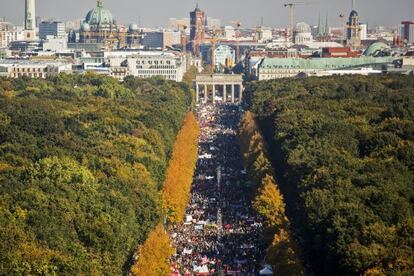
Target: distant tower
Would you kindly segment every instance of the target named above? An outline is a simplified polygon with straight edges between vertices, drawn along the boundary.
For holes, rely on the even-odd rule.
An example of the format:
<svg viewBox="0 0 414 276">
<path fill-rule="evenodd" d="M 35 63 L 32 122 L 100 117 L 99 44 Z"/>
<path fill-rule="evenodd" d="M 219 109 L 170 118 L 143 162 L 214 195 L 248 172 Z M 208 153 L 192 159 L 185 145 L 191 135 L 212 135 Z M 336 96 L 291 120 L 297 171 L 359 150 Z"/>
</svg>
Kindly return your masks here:
<svg viewBox="0 0 414 276">
<path fill-rule="evenodd" d="M 35 39 L 36 31 L 36 23 L 35 4 L 35 0 L 25 0 L 25 38 L 29 40 Z"/>
<path fill-rule="evenodd" d="M 359 23 L 359 16 L 356 10 L 355 9 L 355 0 L 352 0 L 352 8 L 353 8 L 350 14 L 348 22 L 347 39 L 348 45 L 353 48 L 360 48 L 361 44 L 361 34 L 360 36 L 361 31 L 361 27 Z"/>
<path fill-rule="evenodd" d="M 36 23 L 35 20 L 35 0 L 25 0 L 25 30 L 35 30 Z"/>
<path fill-rule="evenodd" d="M 190 23 L 191 27 L 190 32 L 190 40 L 192 44 L 192 50 L 194 54 L 198 56 L 200 53 L 200 44 L 204 41 L 205 33 L 205 13 L 199 9 L 198 4 L 197 5 L 194 11 L 190 12 Z"/>
<path fill-rule="evenodd" d="M 330 41 L 330 30 L 328 20 L 328 14 L 326 14 L 325 24 L 323 27 L 320 14 L 319 13 L 318 33 L 317 31 L 316 40 L 318 41 L 327 42 L 325 41 Z"/>
</svg>

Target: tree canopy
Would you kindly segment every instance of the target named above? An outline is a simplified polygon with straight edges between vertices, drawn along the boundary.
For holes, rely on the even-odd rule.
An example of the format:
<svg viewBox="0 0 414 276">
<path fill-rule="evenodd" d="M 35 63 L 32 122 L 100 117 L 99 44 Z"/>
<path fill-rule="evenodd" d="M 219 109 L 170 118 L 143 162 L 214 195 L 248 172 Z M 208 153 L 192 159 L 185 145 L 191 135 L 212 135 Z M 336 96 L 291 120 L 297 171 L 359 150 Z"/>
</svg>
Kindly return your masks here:
<svg viewBox="0 0 414 276">
<path fill-rule="evenodd" d="M 149 233 L 158 223 L 162 214 L 161 191 L 176 137 L 183 124 L 186 113 L 191 104 L 191 94 L 187 85 L 155 78 L 144 80 L 128 77 L 123 84 L 112 78 L 93 74 L 79 75 L 61 75 L 44 80 L 36 79 L 0 79 L 0 275 L 51 275 L 55 274 L 74 275 L 120 275 L 128 270 L 134 249 L 145 241 Z"/>
<path fill-rule="evenodd" d="M 405 76 L 379 76 L 373 77 L 351 76 L 321 78 L 291 79 L 258 82 L 251 84 L 248 105 L 258 121 L 261 130 L 270 149 L 270 154 L 280 187 L 286 201 L 287 212 L 315 275 L 330 275 L 334 272 L 341 275 L 410 275 L 414 270 L 413 234 L 414 230 L 414 153 L 414 78 Z"/>
<path fill-rule="evenodd" d="M 267 246 L 267 260 L 271 265 L 275 274 L 286 275 L 304 275 L 304 268 L 300 259 L 300 253 L 296 242 L 291 237 L 290 223 L 285 211 L 285 202 L 275 178 L 275 174 L 270 161 L 266 143 L 262 135 L 254 116 L 251 112 L 247 111 L 244 114 L 240 123 L 239 132 L 240 148 L 244 158 L 244 164 L 253 184 L 255 196 L 252 203 L 254 209 L 263 219 L 264 229 L 262 237 Z"/>
</svg>

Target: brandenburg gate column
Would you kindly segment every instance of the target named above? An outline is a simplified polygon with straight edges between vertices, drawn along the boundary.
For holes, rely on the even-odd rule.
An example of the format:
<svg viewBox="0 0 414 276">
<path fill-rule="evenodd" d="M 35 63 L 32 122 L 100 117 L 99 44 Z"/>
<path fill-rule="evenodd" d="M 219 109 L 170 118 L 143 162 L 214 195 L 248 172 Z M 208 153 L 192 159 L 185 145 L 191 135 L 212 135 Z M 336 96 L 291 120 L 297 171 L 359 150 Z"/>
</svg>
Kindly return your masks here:
<svg viewBox="0 0 414 276">
<path fill-rule="evenodd" d="M 207 84 L 204 84 L 204 103 L 207 103 L 208 97 L 208 92 L 207 87 L 208 89 Z"/>
<path fill-rule="evenodd" d="M 235 85 L 233 84 L 231 84 L 231 102 L 234 103 L 235 101 Z"/>
<path fill-rule="evenodd" d="M 227 86 L 225 83 L 223 86 L 223 102 L 225 103 L 227 100 Z"/>
<path fill-rule="evenodd" d="M 213 91 L 212 95 L 213 99 L 212 97 L 212 103 L 215 103 L 216 93 L 216 85 L 214 82 L 212 86 Z"/>
<path fill-rule="evenodd" d="M 200 93 L 199 89 L 199 85 L 200 84 L 196 83 L 196 103 L 200 102 L 199 101 L 199 91 Z"/>
<path fill-rule="evenodd" d="M 239 89 L 240 89 L 239 92 L 239 102 L 242 102 L 243 94 L 243 84 L 240 84 Z"/>
</svg>

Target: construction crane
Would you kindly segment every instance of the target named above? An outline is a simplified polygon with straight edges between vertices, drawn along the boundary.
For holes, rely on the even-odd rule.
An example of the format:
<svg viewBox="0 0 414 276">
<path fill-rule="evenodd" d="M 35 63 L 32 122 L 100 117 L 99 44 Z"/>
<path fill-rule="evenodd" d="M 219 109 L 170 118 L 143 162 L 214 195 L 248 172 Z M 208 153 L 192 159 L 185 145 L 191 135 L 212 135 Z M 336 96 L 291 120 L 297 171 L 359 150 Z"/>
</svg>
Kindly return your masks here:
<svg viewBox="0 0 414 276">
<path fill-rule="evenodd" d="M 232 20 L 234 21 L 230 21 L 230 24 L 234 25 L 236 28 L 236 57 L 235 64 L 237 64 L 240 60 L 240 42 L 239 44 L 240 32 L 241 22 L 237 20 Z"/>
<path fill-rule="evenodd" d="M 181 39 L 181 43 L 183 46 L 183 53 L 185 57 L 186 55 L 186 54 L 187 48 L 186 50 L 187 44 L 187 38 L 186 31 L 188 27 L 187 25 L 183 24 L 177 24 L 179 32 L 180 30 Z"/>
<path fill-rule="evenodd" d="M 285 3 L 284 6 L 289 8 L 289 31 L 292 36 L 292 43 L 293 41 L 293 34 L 294 16 L 294 8 L 297 6 L 304 5 L 308 5 L 317 4 L 320 2 L 288 2 L 290 3 Z"/>
<path fill-rule="evenodd" d="M 346 30 L 345 15 L 341 13 L 339 16 L 340 20 L 341 27 L 342 33 L 342 44 L 346 39 Z"/>
<path fill-rule="evenodd" d="M 217 71 L 216 70 L 216 65 L 215 54 L 216 46 L 218 39 L 219 35 L 223 34 L 221 33 L 223 32 L 219 29 L 213 29 L 211 40 L 211 45 L 212 43 L 211 50 L 211 60 L 213 72 Z"/>
</svg>

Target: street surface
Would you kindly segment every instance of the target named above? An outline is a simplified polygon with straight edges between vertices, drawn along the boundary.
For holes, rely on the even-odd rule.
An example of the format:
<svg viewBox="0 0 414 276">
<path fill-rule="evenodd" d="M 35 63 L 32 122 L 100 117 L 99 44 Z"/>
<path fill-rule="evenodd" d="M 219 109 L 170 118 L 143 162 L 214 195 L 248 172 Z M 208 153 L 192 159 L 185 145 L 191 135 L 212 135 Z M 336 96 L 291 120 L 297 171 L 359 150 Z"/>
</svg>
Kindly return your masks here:
<svg viewBox="0 0 414 276">
<path fill-rule="evenodd" d="M 174 226 L 170 234 L 177 252 L 172 258 L 172 275 L 257 275 L 264 258 L 265 250 L 260 238 L 262 227 L 261 219 L 254 214 L 251 205 L 253 191 L 249 187 L 246 173 L 243 169 L 243 163 L 238 143 L 237 130 L 242 111 L 238 105 L 230 104 L 217 104 L 215 105 L 205 105 L 198 107 L 197 114 L 200 127 L 199 145 L 197 166 L 193 182 L 190 201 L 183 224 Z"/>
</svg>

